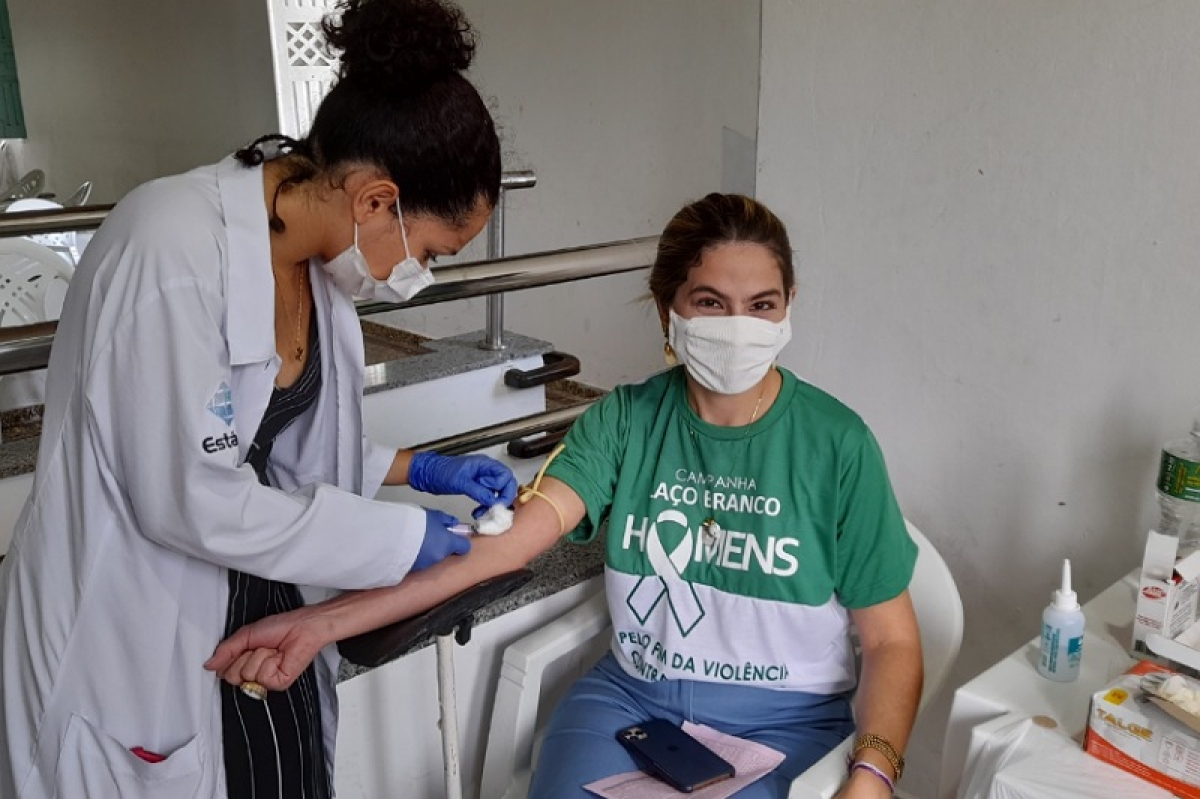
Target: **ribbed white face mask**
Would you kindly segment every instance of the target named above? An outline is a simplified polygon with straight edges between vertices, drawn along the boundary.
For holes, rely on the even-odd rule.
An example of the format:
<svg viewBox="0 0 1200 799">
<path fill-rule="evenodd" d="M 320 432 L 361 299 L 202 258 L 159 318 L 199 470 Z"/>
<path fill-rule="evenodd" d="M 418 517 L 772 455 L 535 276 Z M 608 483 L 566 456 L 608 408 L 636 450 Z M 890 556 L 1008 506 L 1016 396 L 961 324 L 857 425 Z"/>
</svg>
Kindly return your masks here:
<svg viewBox="0 0 1200 799">
<path fill-rule="evenodd" d="M 716 393 L 730 395 L 743 393 L 762 380 L 782 349 L 791 340 L 790 307 L 787 315 L 779 324 L 750 316 L 699 316 L 686 319 L 669 310 L 668 340 L 678 359 L 701 386 Z"/>
<path fill-rule="evenodd" d="M 398 198 L 396 206 L 406 258 L 394 267 L 386 281 L 378 280 L 371 275 L 367 261 L 358 247 L 358 226 L 355 222 L 355 232 L 353 245 L 331 260 L 323 264 L 323 268 L 339 289 L 357 299 L 391 302 L 404 302 L 435 281 L 432 271 L 423 267 L 410 253 Z"/>
</svg>

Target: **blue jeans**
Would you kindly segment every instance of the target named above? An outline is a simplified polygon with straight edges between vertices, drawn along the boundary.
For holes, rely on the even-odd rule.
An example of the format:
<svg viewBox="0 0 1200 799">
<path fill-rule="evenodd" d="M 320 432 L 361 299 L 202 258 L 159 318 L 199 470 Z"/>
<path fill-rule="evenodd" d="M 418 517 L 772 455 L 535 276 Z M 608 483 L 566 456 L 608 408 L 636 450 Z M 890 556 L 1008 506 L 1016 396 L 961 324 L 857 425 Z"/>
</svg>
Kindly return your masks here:
<svg viewBox="0 0 1200 799">
<path fill-rule="evenodd" d="M 785 754 L 786 758 L 776 770 L 736 794 L 739 799 L 777 799 L 786 797 L 791 781 L 842 741 L 854 729 L 848 694 L 821 695 L 683 680 L 648 682 L 626 675 L 610 653 L 574 684 L 551 718 L 532 780 L 530 799 L 596 799 L 581 786 L 609 776 L 638 770 L 638 766 L 614 736 L 619 729 L 654 718 L 664 718 L 678 724 L 685 720 L 766 745 Z"/>
</svg>

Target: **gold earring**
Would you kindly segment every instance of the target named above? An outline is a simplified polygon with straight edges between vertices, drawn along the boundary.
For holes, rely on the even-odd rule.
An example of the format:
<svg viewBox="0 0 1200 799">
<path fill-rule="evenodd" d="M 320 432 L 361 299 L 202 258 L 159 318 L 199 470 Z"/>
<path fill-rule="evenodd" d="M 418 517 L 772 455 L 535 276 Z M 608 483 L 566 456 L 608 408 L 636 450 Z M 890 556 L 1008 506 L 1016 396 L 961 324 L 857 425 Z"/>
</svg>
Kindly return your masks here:
<svg viewBox="0 0 1200 799">
<path fill-rule="evenodd" d="M 664 343 L 663 352 L 664 350 L 664 359 L 668 367 L 675 367 L 678 363 L 678 359 L 674 350 L 669 341 Z"/>
</svg>

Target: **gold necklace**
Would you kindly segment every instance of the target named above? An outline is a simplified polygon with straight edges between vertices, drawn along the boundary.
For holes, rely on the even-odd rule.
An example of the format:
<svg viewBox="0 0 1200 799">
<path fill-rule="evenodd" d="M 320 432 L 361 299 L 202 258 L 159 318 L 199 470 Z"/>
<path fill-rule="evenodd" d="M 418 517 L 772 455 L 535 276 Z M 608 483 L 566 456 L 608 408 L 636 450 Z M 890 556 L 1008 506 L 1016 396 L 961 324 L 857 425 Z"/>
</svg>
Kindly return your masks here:
<svg viewBox="0 0 1200 799">
<path fill-rule="evenodd" d="M 295 358 L 298 362 L 303 359 L 305 348 L 301 341 L 306 281 L 304 269 L 297 266 L 297 290 L 298 298 L 295 319 L 293 342 L 295 353 Z M 281 309 L 285 305 L 283 296 L 279 288 L 279 281 L 276 280 L 275 288 Z M 291 319 L 286 320 L 290 325 Z"/>
<path fill-rule="evenodd" d="M 758 414 L 763 400 L 765 396 L 769 374 L 764 379 L 762 388 L 759 395 L 751 417 L 748 424 L 753 424 L 758 417 Z"/>
<path fill-rule="evenodd" d="M 721 533 L 722 529 L 720 525 L 713 516 L 710 515 L 703 520 L 700 527 L 700 531 L 705 545 L 711 546 L 716 539 L 717 535 Z M 758 417 L 759 411 L 767 389 L 767 381 L 770 375 L 768 374 L 763 381 L 763 385 L 748 424 L 753 424 Z M 694 431 L 690 431 L 694 438 L 695 434 Z"/>
<path fill-rule="evenodd" d="M 769 373 L 763 380 L 762 386 L 751 416 L 747 425 L 754 423 L 758 416 L 767 389 L 767 385 L 769 377 Z M 699 407 L 689 385 L 686 391 L 687 400 L 689 405 L 697 415 L 700 415 Z"/>
</svg>

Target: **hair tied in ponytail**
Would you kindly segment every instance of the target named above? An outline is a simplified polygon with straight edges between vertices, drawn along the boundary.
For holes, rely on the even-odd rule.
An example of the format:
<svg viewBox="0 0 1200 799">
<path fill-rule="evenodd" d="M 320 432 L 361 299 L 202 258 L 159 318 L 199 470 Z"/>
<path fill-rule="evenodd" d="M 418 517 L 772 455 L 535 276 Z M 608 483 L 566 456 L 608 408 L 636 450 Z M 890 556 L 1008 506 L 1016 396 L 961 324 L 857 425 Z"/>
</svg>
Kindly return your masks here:
<svg viewBox="0 0 1200 799">
<path fill-rule="evenodd" d="M 234 157 L 242 165 L 248 167 L 258 166 L 268 161 L 293 153 L 311 158 L 312 154 L 306 141 L 297 140 L 282 134 L 268 134 L 258 138 L 245 147 L 237 150 Z"/>
</svg>

